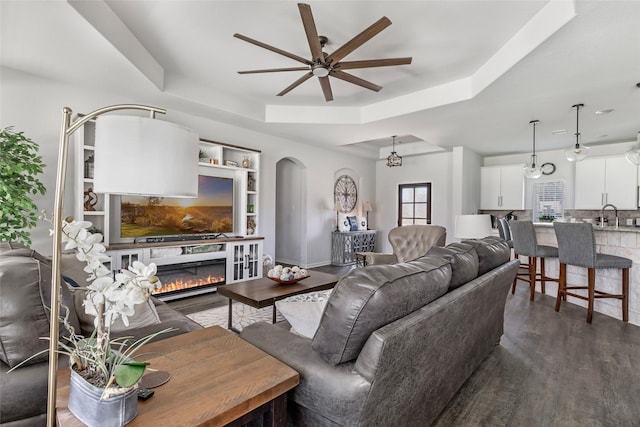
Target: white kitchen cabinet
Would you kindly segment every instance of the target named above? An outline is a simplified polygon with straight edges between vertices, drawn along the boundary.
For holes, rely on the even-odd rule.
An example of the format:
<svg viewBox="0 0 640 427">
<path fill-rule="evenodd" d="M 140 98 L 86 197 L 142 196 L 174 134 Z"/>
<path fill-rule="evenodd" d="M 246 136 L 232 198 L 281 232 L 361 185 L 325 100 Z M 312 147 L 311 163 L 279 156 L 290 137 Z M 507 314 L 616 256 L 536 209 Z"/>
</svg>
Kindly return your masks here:
<svg viewBox="0 0 640 427">
<path fill-rule="evenodd" d="M 481 187 L 480 208 L 490 210 L 520 210 L 524 209 L 524 185 L 525 181 L 522 169 L 522 165 L 509 165 L 505 166 L 499 166 L 481 167 Z"/>
<path fill-rule="evenodd" d="M 637 196 L 638 174 L 637 167 L 629 163 L 624 156 L 613 156 L 587 159 L 576 164 L 575 209 L 600 209 L 606 204 L 613 204 L 617 209 L 636 210 L 638 205 Z"/>
</svg>

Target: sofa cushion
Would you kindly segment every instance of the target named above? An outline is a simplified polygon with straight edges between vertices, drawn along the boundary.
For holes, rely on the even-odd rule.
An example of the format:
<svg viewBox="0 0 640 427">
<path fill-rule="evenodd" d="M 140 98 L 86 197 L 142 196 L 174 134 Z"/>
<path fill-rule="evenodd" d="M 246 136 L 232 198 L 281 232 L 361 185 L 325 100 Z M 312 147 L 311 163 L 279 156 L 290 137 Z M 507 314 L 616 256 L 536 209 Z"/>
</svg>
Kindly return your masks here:
<svg viewBox="0 0 640 427">
<path fill-rule="evenodd" d="M 312 342 L 312 347 L 329 363 L 335 365 L 355 359 L 372 332 L 416 310 L 447 292 L 451 275 L 450 263 L 443 258 L 426 256 L 417 260 L 391 265 L 376 265 L 353 270 L 339 281 L 330 297 L 321 319 L 320 324 Z"/>
<path fill-rule="evenodd" d="M 473 246 L 463 243 L 451 243 L 445 247 L 433 246 L 427 253 L 427 255 L 439 256 L 444 258 L 451 263 L 452 271 L 452 275 L 448 290 L 450 291 L 457 288 L 462 285 L 477 277 L 478 273 L 479 261 L 477 252 Z"/>
<path fill-rule="evenodd" d="M 47 259 L 29 248 L 15 243 L 0 242 L 0 318 L 0 359 L 12 368 L 38 353 L 49 348 L 48 340 L 40 338 L 49 336 L 49 309 L 50 299 L 51 277 L 51 268 Z M 72 299 L 65 286 L 62 285 L 60 315 L 67 316 L 69 324 L 78 332 L 79 326 Z M 47 351 L 29 360 L 27 365 L 48 360 Z M 61 322 L 59 337 L 68 336 L 69 333 Z"/>
<path fill-rule="evenodd" d="M 482 275 L 495 268 L 509 261 L 511 254 L 510 248 L 507 242 L 498 237 L 489 236 L 481 239 L 464 240 L 463 243 L 472 245 L 476 250 L 479 261 L 478 276 Z"/>
</svg>

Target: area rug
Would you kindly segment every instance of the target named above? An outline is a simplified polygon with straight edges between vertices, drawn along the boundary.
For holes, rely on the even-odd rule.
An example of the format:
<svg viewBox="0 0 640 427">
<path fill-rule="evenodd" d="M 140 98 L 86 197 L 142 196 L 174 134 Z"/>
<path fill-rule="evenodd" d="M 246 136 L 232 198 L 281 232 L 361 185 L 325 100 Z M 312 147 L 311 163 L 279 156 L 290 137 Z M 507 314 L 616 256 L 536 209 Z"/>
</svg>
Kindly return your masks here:
<svg viewBox="0 0 640 427">
<path fill-rule="evenodd" d="M 273 307 L 266 307 L 261 309 L 257 309 L 241 303 L 234 302 L 232 306 L 233 312 L 233 329 L 240 331 L 245 327 L 253 323 L 261 321 L 272 322 Z M 203 326 L 207 327 L 216 325 L 228 329 L 228 303 L 226 305 L 186 315 L 191 319 Z M 284 320 L 284 318 L 276 309 L 276 321 Z"/>
<path fill-rule="evenodd" d="M 257 309 L 235 301 L 232 305 L 233 313 L 233 329 L 240 331 L 245 327 L 256 322 L 263 321 L 271 323 L 272 319 L 273 307 L 268 307 Z M 205 327 L 216 325 L 228 329 L 228 304 L 224 304 L 226 305 L 186 315 L 191 319 Z M 294 296 L 285 299 L 282 301 L 325 301 L 333 290 L 327 290 L 308 293 Z M 276 308 L 276 322 L 286 320 Z"/>
</svg>

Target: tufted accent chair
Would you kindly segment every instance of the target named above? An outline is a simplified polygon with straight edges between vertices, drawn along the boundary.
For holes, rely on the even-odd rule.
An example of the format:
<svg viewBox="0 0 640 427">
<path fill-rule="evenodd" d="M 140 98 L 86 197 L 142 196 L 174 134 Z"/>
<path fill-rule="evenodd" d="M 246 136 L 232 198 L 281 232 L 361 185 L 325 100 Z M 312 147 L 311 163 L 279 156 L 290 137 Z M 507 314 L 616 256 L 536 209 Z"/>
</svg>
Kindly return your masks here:
<svg viewBox="0 0 640 427">
<path fill-rule="evenodd" d="M 438 225 L 406 225 L 391 229 L 388 234 L 388 238 L 393 250 L 393 254 L 376 253 L 370 252 L 365 254 L 365 260 L 367 265 L 376 264 L 392 264 L 400 262 L 406 262 L 414 260 L 426 254 L 431 247 L 436 246 L 444 246 L 446 239 L 446 228 Z"/>
</svg>

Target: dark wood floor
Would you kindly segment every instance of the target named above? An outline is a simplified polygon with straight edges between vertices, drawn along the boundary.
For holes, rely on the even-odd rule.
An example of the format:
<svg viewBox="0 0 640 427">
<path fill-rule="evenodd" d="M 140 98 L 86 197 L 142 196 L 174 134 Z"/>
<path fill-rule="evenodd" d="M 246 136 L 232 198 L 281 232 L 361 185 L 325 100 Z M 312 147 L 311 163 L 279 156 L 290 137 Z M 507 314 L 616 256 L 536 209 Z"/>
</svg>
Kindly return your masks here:
<svg viewBox="0 0 640 427">
<path fill-rule="evenodd" d="M 586 324 L 586 308 L 564 303 L 559 314 L 554 311 L 555 298 L 537 293 L 535 302 L 528 301 L 528 288 L 523 284 L 518 287 L 515 295 L 508 294 L 505 312 L 505 331 L 500 344 L 470 378 L 435 422 L 435 427 L 518 426 L 570 427 L 601 426 L 640 427 L 640 328 L 594 312 L 593 324 Z M 203 304 L 226 304 L 226 299 L 214 295 L 193 298 L 204 300 Z M 344 274 L 348 268 L 322 267 L 322 271 Z M 180 300 L 170 303 L 177 308 Z"/>
</svg>

